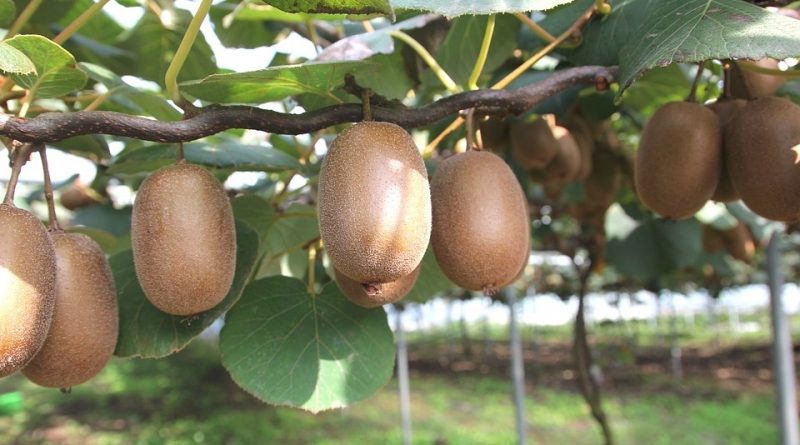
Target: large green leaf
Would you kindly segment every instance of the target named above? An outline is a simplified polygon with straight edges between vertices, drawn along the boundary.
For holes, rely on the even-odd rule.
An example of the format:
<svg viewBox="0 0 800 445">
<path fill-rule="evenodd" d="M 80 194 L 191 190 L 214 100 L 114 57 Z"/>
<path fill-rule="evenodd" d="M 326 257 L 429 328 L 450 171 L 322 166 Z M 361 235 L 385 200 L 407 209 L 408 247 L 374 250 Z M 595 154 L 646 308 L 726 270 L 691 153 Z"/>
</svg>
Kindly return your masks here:
<svg viewBox="0 0 800 445">
<path fill-rule="evenodd" d="M 362 14 L 375 14 L 392 15 L 393 13 L 388 0 L 262 0 L 259 2 L 272 5 L 286 12 L 319 13 Z"/>
<path fill-rule="evenodd" d="M 260 15 L 257 8 L 265 9 L 270 12 L 274 10 L 281 14 L 286 14 L 271 7 L 266 7 L 249 4 L 242 6 L 239 1 L 229 0 L 211 7 L 209 15 L 214 26 L 215 33 L 223 45 L 230 48 L 255 48 L 271 44 L 283 29 L 283 24 L 274 20 L 276 14 L 266 15 Z"/>
<path fill-rule="evenodd" d="M 118 46 L 132 53 L 132 58 L 123 58 L 114 66 L 109 66 L 119 74 L 131 74 L 163 85 L 166 71 L 182 39 L 186 28 L 191 18 L 191 14 L 187 11 L 180 9 L 173 9 L 171 16 L 173 20 L 169 23 L 162 23 L 158 16 L 147 11 L 130 32 L 127 38 Z M 212 51 L 201 32 L 195 40 L 184 64 L 179 74 L 178 80 L 197 79 L 217 71 Z"/>
<path fill-rule="evenodd" d="M 16 15 L 16 7 L 15 3 L 11 0 L 0 0 L 0 26 L 5 27 L 12 23 Z"/>
<path fill-rule="evenodd" d="M 178 120 L 181 115 L 166 99 L 155 93 L 130 86 L 114 72 L 104 67 L 94 64 L 82 62 L 78 64 L 78 68 L 85 72 L 91 79 L 104 85 L 108 90 L 108 101 L 115 103 L 129 113 L 142 114 L 151 116 L 161 120 Z"/>
<path fill-rule="evenodd" d="M 342 102 L 332 92 L 343 85 L 345 74 L 370 66 L 369 62 L 345 61 L 343 62 L 311 62 L 299 65 L 281 66 L 250 72 L 211 75 L 201 80 L 192 81 L 181 84 L 181 90 L 199 99 L 221 103 L 243 103 L 256 104 L 281 100 L 294 95 L 309 94 L 325 98 L 335 102 Z"/>
<path fill-rule="evenodd" d="M 49 144 L 54 147 L 66 152 L 87 158 L 95 162 L 101 161 L 110 157 L 109 147 L 104 137 L 99 135 L 83 135 L 65 139 Z"/>
<path fill-rule="evenodd" d="M 298 161 L 282 152 L 271 147 L 248 145 L 230 142 L 217 144 L 205 143 L 190 143 L 184 144 L 184 155 L 186 160 L 193 163 L 219 168 L 225 168 L 243 171 L 268 171 L 296 170 L 302 168 Z M 114 174 L 122 173 L 131 174 L 152 171 L 174 162 L 176 158 L 177 148 L 175 144 L 158 144 L 124 151 L 117 156 L 109 168 L 107 173 Z"/>
<path fill-rule="evenodd" d="M 423 258 L 419 277 L 413 287 L 404 298 L 405 301 L 414 302 L 426 302 L 438 294 L 452 288 L 456 287 L 445 275 L 436 261 L 432 248 L 429 247 Z"/>
<path fill-rule="evenodd" d="M 645 70 L 678 62 L 697 62 L 705 60 L 734 58 L 759 59 L 766 57 L 785 58 L 800 55 L 800 27 L 796 21 L 740 0 L 612 0 L 613 12 L 606 19 L 592 21 L 584 30 L 584 43 L 569 55 L 573 62 L 580 64 L 620 65 L 620 84 L 625 88 Z M 543 23 L 553 32 L 562 32 L 593 0 L 578 0 L 573 4 L 556 12 Z"/>
<path fill-rule="evenodd" d="M 59 97 L 82 88 L 87 80 L 86 74 L 75 68 L 75 59 L 71 54 L 55 43 L 45 37 L 37 35 L 19 35 L 4 42 L 26 55 L 33 63 L 36 69 L 34 74 L 19 74 L 11 73 L 12 79 L 19 85 L 30 90 L 31 97 L 35 99 Z"/>
<path fill-rule="evenodd" d="M 550 9 L 556 6 L 569 3 L 574 0 L 463 0 L 459 1 L 447 0 L 391 0 L 392 7 L 396 9 L 408 9 L 428 11 L 448 16 L 472 15 L 479 14 L 483 15 L 501 13 L 508 13 L 530 11 L 542 11 Z"/>
<path fill-rule="evenodd" d="M 695 219 L 677 221 L 649 218 L 640 221 L 632 220 L 617 204 L 607 211 L 605 225 L 608 238 L 607 247 L 607 257 L 610 264 L 621 273 L 630 277 L 644 281 L 652 280 L 693 264 L 702 251 L 700 226 Z"/>
<path fill-rule="evenodd" d="M 158 310 L 147 300 L 138 282 L 133 262 L 133 256 L 130 250 L 111 256 L 110 263 L 119 294 L 120 332 L 115 354 L 122 357 L 156 358 L 163 357 L 178 351 L 184 347 L 196 336 L 234 305 L 239 298 L 250 276 L 255 263 L 258 246 L 258 236 L 244 224 L 237 223 L 236 228 L 237 245 L 236 270 L 231 289 L 223 301 L 212 309 L 192 317 L 184 317 L 169 315 Z"/>
<path fill-rule="evenodd" d="M 343 407 L 370 396 L 386 383 L 392 375 L 395 352 L 393 338 L 383 308 L 364 309 L 348 301 L 341 293 L 335 283 L 328 283 L 317 296 L 309 296 L 305 284 L 299 280 L 279 276 L 256 281 L 247 287 L 239 303 L 228 312 L 220 340 L 223 364 L 237 384 L 258 398 L 272 404 L 293 406 L 314 412 Z"/>
<path fill-rule="evenodd" d="M 5 42 L 0 42 L 0 71 L 9 74 L 13 74 L 29 76 L 36 74 L 36 68 L 32 61 L 26 56 L 26 54 Z"/>
<path fill-rule="evenodd" d="M 436 58 L 444 70 L 460 85 L 466 85 L 479 53 L 488 19 L 486 16 L 464 16 L 454 20 L 451 28 L 436 54 Z M 517 36 L 521 25 L 519 20 L 512 15 L 501 15 L 497 17 L 489 53 L 484 68 L 484 73 L 490 72 L 498 67 L 511 56 L 517 45 Z M 432 73 L 427 73 L 427 83 L 431 83 Z"/>
</svg>

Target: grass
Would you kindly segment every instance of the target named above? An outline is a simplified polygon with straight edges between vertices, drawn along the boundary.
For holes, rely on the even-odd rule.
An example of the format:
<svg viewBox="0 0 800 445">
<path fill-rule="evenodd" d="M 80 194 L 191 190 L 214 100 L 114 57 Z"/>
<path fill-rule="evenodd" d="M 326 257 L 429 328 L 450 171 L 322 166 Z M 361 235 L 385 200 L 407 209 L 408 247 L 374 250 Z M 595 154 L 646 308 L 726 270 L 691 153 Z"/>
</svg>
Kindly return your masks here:
<svg viewBox="0 0 800 445">
<path fill-rule="evenodd" d="M 382 443 L 401 444 L 397 390 L 394 380 L 374 396 L 347 409 L 312 415 L 298 410 L 265 406 L 235 387 L 219 364 L 218 353 L 212 345 L 197 340 L 185 351 L 163 360 L 115 360 L 97 378 L 65 395 L 56 390 L 35 387 L 18 375 L 0 381 L 0 444 L 109 445 L 117 444 L 158 445 L 220 444 L 224 445 L 279 444 L 296 445 L 307 444 L 330 445 Z M 728 391 L 706 381 L 688 381 L 676 387 L 666 377 L 651 376 L 642 387 L 606 389 L 606 406 L 619 444 L 681 445 L 724 444 L 735 445 L 777 443 L 772 395 L 759 391 Z M 515 443 L 515 429 L 509 379 L 471 374 L 422 375 L 411 372 L 414 444 L 504 445 Z M 601 444 L 600 435 L 581 397 L 572 390 L 529 386 L 525 406 L 530 444 L 560 443 L 582 445 Z"/>
</svg>

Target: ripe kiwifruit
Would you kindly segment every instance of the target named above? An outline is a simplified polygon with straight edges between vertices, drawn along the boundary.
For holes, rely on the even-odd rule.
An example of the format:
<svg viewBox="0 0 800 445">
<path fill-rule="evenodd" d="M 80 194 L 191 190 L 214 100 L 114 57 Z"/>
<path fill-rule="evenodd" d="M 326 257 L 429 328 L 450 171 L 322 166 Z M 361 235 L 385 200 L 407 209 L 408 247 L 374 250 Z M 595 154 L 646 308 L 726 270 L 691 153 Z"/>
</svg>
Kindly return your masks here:
<svg viewBox="0 0 800 445">
<path fill-rule="evenodd" d="M 768 74 L 764 74 L 745 69 L 741 70 L 750 98 L 756 98 L 767 97 L 775 94 L 785 82 L 785 78 Z M 765 58 L 753 62 L 756 66 L 775 70 L 779 69 L 779 61 L 771 58 Z"/>
<path fill-rule="evenodd" d="M 29 212 L 4 204 L 0 205 L 0 377 L 5 377 L 22 368 L 31 360 L 41 347 L 45 339 L 52 320 L 55 297 L 56 265 L 53 244 L 44 227 L 38 219 Z"/>
<path fill-rule="evenodd" d="M 721 251 L 725 246 L 724 238 L 721 231 L 708 224 L 702 224 L 702 242 L 703 250 L 708 253 L 715 253 Z"/>
<path fill-rule="evenodd" d="M 101 200 L 100 196 L 93 190 L 78 179 L 60 192 L 59 199 L 60 204 L 65 208 L 69 210 L 74 210 L 90 206 L 99 203 Z"/>
<path fill-rule="evenodd" d="M 524 193 L 512 171 L 502 159 L 492 153 L 475 151 L 469 151 L 448 158 L 438 167 L 431 184 L 433 211 L 433 226 L 431 241 L 436 259 L 446 276 L 462 288 L 493 293 L 513 280 L 527 261 L 529 254 L 529 221 Z"/>
<path fill-rule="evenodd" d="M 67 388 L 83 383 L 99 373 L 110 359 L 115 348 L 118 331 L 118 316 L 115 284 L 105 255 L 97 243 L 84 234 L 56 232 L 51 235 L 55 248 L 57 272 L 56 283 L 56 301 L 52 324 L 44 344 L 35 357 L 22 371 L 29 380 L 41 386 Z"/>
<path fill-rule="evenodd" d="M 318 206 L 320 234 L 332 262 L 338 270 L 359 283 L 366 284 L 390 283 L 410 274 L 421 262 L 429 241 L 431 228 L 431 210 L 430 191 L 426 169 L 416 146 L 408 133 L 396 124 L 380 122 L 360 122 L 337 135 L 324 159 L 319 178 Z"/>
<path fill-rule="evenodd" d="M 672 102 L 660 107 L 647 123 L 642 133 L 635 163 L 635 180 L 637 192 L 642 203 L 651 210 L 669 219 L 682 219 L 692 216 L 710 199 L 719 181 L 722 159 L 722 140 L 719 122 L 716 114 L 699 103 L 683 102 Z"/>
<path fill-rule="evenodd" d="M 749 262 L 752 258 L 755 252 L 755 244 L 749 231 L 745 224 L 740 222 L 734 227 L 722 232 L 722 236 L 725 250 L 734 258 L 740 261 Z"/>
<path fill-rule="evenodd" d="M 345 296 L 352 302 L 360 306 L 367 308 L 372 308 L 395 302 L 403 298 L 413 287 L 421 271 L 421 262 L 410 274 L 388 283 L 383 283 L 378 287 L 373 287 L 369 284 L 365 285 L 354 280 L 334 268 L 335 280 Z"/>
<path fill-rule="evenodd" d="M 579 149 L 580 155 L 579 169 L 575 176 L 575 180 L 583 181 L 587 179 L 591 173 L 592 169 L 592 157 L 594 150 L 594 141 L 588 126 L 576 123 L 570 127 L 569 126 L 570 133 L 576 142 Z"/>
<path fill-rule="evenodd" d="M 593 167 L 588 178 L 583 182 L 584 198 L 581 202 L 575 204 L 569 208 L 569 212 L 580 222 L 596 224 L 603 219 L 607 210 L 614 202 L 618 191 L 622 187 L 623 176 L 619 162 L 615 154 L 606 150 L 598 150 L 593 153 L 592 160 Z"/>
<path fill-rule="evenodd" d="M 726 164 L 732 184 L 746 205 L 754 212 L 768 219 L 783 221 L 792 221 L 800 218 L 800 166 L 797 162 L 800 139 L 800 107 L 786 99 L 774 97 L 765 97 L 748 103 L 735 115 L 726 132 Z"/>
<path fill-rule="evenodd" d="M 708 108 L 715 112 L 719 120 L 723 137 L 722 152 L 725 159 L 726 144 L 724 136 L 726 129 L 733 117 L 747 102 L 741 99 L 723 99 L 708 105 Z M 719 202 L 728 202 L 738 200 L 739 196 L 730 181 L 730 177 L 723 161 L 718 183 L 711 200 Z"/>
<path fill-rule="evenodd" d="M 160 310 L 175 315 L 192 315 L 212 308 L 224 299 L 231 287 L 236 265 L 236 243 L 234 221 L 230 203 L 222 186 L 213 175 L 201 167 L 188 164 L 177 164 L 157 170 L 143 182 L 136 196 L 132 217 L 132 239 L 134 263 L 138 279 L 148 300 Z"/>
<path fill-rule="evenodd" d="M 549 123 L 543 116 L 531 122 L 527 121 L 518 121 L 511 124 L 510 129 L 510 140 L 512 149 L 511 153 L 515 160 L 523 169 L 528 170 L 541 169 L 548 165 L 558 153 L 559 145 L 552 131 Z"/>
<path fill-rule="evenodd" d="M 581 168 L 581 152 L 575 139 L 566 128 L 559 126 L 553 126 L 552 133 L 558 144 L 558 149 L 556 154 L 551 161 L 545 168 L 548 179 L 555 179 L 566 183 L 575 180 Z"/>
<path fill-rule="evenodd" d="M 502 153 L 509 142 L 509 125 L 507 120 L 491 116 L 486 119 L 479 122 L 480 135 L 483 149 L 496 153 Z"/>
</svg>

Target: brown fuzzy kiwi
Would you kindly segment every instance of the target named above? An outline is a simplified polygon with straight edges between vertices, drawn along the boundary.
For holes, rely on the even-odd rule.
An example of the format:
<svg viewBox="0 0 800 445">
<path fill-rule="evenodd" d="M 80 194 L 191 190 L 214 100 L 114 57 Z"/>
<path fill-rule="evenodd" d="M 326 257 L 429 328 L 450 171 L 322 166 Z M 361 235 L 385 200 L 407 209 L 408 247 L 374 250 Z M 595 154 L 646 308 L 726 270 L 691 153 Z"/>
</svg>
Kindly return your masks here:
<svg viewBox="0 0 800 445">
<path fill-rule="evenodd" d="M 592 169 L 592 155 L 595 149 L 593 137 L 587 127 L 578 124 L 568 127 L 579 149 L 580 155 L 579 169 L 575 176 L 575 180 L 583 181 L 587 179 L 591 173 Z"/>
<path fill-rule="evenodd" d="M 746 205 L 754 212 L 766 218 L 781 221 L 792 221 L 800 218 L 800 166 L 797 162 L 798 156 L 797 150 L 800 143 L 800 107 L 786 99 L 774 97 L 765 97 L 748 103 L 736 114 L 726 131 L 726 164 L 732 184 Z"/>
<path fill-rule="evenodd" d="M 44 344 L 35 357 L 21 372 L 30 380 L 41 386 L 61 388 L 67 388 L 86 382 L 102 370 L 114 352 L 118 333 L 118 321 L 116 289 L 108 262 L 101 248 L 87 235 L 76 233 L 55 232 L 51 235 L 55 248 L 57 272 L 56 283 L 56 301 L 52 324 Z"/>
<path fill-rule="evenodd" d="M 426 169 L 416 146 L 408 133 L 396 124 L 378 122 L 360 122 L 347 129 L 337 136 L 324 159 L 319 178 L 318 208 L 321 237 L 332 262 L 338 270 L 358 282 L 367 284 L 388 283 L 410 274 L 421 262 L 429 241 L 431 228 L 431 210 L 430 191 Z"/>
<path fill-rule="evenodd" d="M 100 202 L 100 198 L 96 192 L 79 180 L 78 179 L 60 192 L 59 199 L 60 204 L 65 208 L 69 210 L 74 210 L 94 205 Z"/>
<path fill-rule="evenodd" d="M 726 144 L 724 137 L 725 130 L 734 116 L 747 102 L 742 99 L 723 99 L 708 105 L 708 106 L 718 117 L 723 137 L 723 143 L 722 147 L 723 155 L 723 159 L 725 158 Z M 738 200 L 739 196 L 730 181 L 730 177 L 723 161 L 719 181 L 712 196 L 712 200 L 719 202 L 729 202 Z"/>
<path fill-rule="evenodd" d="M 752 259 L 755 252 L 755 244 L 751 235 L 746 225 L 740 222 L 734 227 L 724 231 L 721 234 L 725 250 L 734 258 L 743 262 L 748 262 Z"/>
<path fill-rule="evenodd" d="M 642 133 L 635 163 L 635 185 L 640 199 L 647 208 L 669 219 L 681 219 L 689 217 L 702 208 L 711 197 L 719 181 L 722 159 L 722 137 L 718 118 L 711 110 L 697 103 L 685 102 L 672 102 L 660 107 L 647 123 Z"/>
<path fill-rule="evenodd" d="M 345 296 L 352 302 L 360 306 L 367 308 L 372 308 L 395 302 L 403 298 L 413 287 L 420 273 L 422 262 L 410 274 L 402 277 L 392 282 L 379 284 L 377 287 L 373 285 L 364 285 L 348 277 L 344 274 L 334 268 L 335 279 L 337 284 Z"/>
<path fill-rule="evenodd" d="M 547 177 L 567 183 L 576 179 L 581 167 L 581 152 L 575 139 L 566 128 L 559 126 L 553 126 L 552 132 L 558 144 L 558 150 L 556 154 L 549 164 L 545 168 Z"/>
<path fill-rule="evenodd" d="M 231 287 L 236 265 L 236 239 L 233 212 L 228 198 L 222 186 L 211 173 L 196 165 L 177 164 L 157 170 L 143 182 L 136 196 L 132 217 L 132 239 L 134 263 L 138 279 L 148 300 L 160 310 L 173 315 L 192 315 L 212 308 L 223 300 Z"/>
<path fill-rule="evenodd" d="M 518 274 L 529 256 L 529 218 L 524 194 L 513 172 L 501 158 L 489 152 L 469 151 L 448 158 L 438 167 L 431 184 L 431 192 L 433 208 L 433 227 L 431 241 L 437 261 L 445 274 L 456 284 L 466 289 L 483 291 L 490 294 L 510 283 Z"/>
<path fill-rule="evenodd" d="M 751 98 L 758 98 L 772 96 L 781 88 L 786 81 L 784 77 L 760 73 L 745 69 L 742 69 L 742 73 L 747 90 Z M 771 58 L 765 58 L 753 62 L 756 66 L 775 70 L 779 69 L 779 61 Z"/>
<path fill-rule="evenodd" d="M 721 231 L 708 224 L 702 224 L 702 242 L 703 250 L 708 253 L 715 253 L 721 251 L 726 246 Z"/>
<path fill-rule="evenodd" d="M 509 123 L 504 119 L 490 116 L 486 119 L 479 122 L 479 128 L 481 137 L 481 141 L 483 149 L 496 153 L 500 153 L 504 151 L 509 142 Z"/>
<path fill-rule="evenodd" d="M 0 269 L 0 377 L 5 377 L 24 367 L 37 353 L 45 340 L 52 320 L 55 300 L 56 263 L 53 244 L 45 228 L 37 218 L 28 212 L 6 204 L 0 204 Z"/>
<path fill-rule="evenodd" d="M 569 208 L 569 212 L 580 222 L 596 224 L 598 220 L 602 220 L 607 210 L 614 202 L 618 191 L 622 186 L 623 176 L 618 159 L 612 152 L 605 150 L 598 150 L 593 153 L 592 160 L 593 167 L 588 178 L 583 183 L 584 199 Z"/>
<path fill-rule="evenodd" d="M 514 159 L 523 169 L 528 170 L 542 169 L 550 163 L 559 151 L 559 145 L 551 129 L 551 126 L 545 118 L 541 117 L 531 122 L 527 121 L 518 121 L 511 124 L 510 129 L 510 141 L 512 150 L 511 152 Z"/>
</svg>

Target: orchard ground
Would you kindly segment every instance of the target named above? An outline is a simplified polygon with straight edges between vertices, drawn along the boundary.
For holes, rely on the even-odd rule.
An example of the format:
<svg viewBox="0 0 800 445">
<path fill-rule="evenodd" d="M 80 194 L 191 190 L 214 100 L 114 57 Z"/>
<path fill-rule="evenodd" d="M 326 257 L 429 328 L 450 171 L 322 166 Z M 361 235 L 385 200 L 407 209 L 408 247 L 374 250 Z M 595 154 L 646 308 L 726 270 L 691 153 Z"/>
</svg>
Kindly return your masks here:
<svg viewBox="0 0 800 445">
<path fill-rule="evenodd" d="M 214 339 L 200 338 L 185 350 L 164 360 L 115 360 L 90 383 L 74 388 L 71 394 L 33 386 L 18 375 L 0 382 L 0 443 L 12 445 L 45 444 L 243 444 L 327 444 L 401 443 L 397 389 L 394 379 L 376 395 L 349 408 L 312 415 L 295 409 L 266 406 L 239 389 L 220 365 Z M 683 380 L 677 381 L 671 373 L 669 323 L 598 324 L 592 327 L 596 361 L 602 366 L 605 403 L 619 444 L 755 444 L 777 443 L 777 435 L 766 312 L 746 315 L 740 322 L 757 324 L 761 329 L 744 333 L 731 332 L 729 320 L 698 318 L 692 328 L 680 321 L 676 337 L 683 347 Z M 453 323 L 448 328 L 410 334 L 410 358 L 414 444 L 509 444 L 515 441 L 505 329 L 501 327 Z M 526 411 L 529 443 L 599 444 L 602 440 L 584 402 L 575 389 L 571 367 L 569 327 L 524 327 L 527 383 Z M 792 318 L 796 328 L 800 318 Z"/>
</svg>

